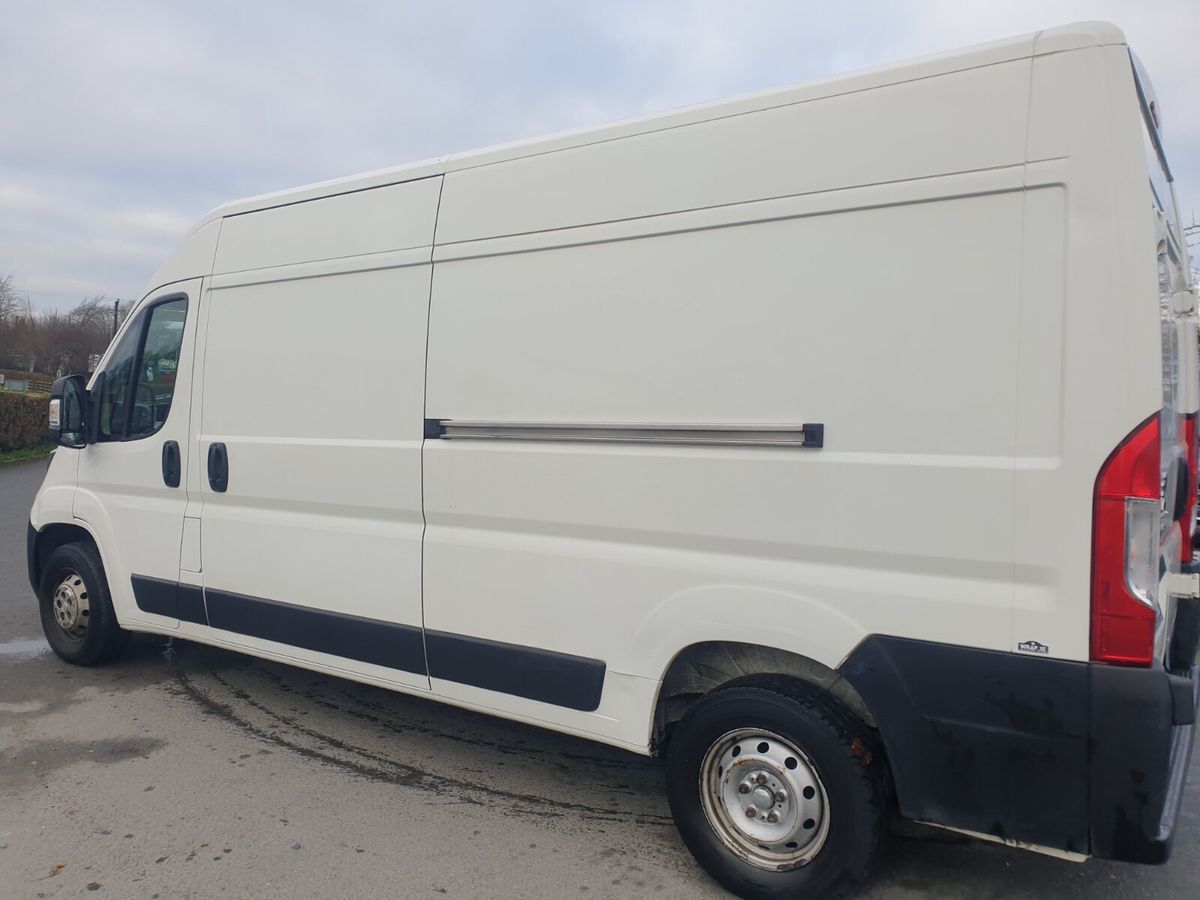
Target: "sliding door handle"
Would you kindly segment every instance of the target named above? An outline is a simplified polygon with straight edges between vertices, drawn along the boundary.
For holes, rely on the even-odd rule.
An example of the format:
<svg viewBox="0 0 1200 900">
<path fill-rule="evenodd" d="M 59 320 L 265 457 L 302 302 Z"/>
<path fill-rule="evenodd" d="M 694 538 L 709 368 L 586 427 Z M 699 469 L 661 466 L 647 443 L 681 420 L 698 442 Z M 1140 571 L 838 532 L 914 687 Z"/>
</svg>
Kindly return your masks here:
<svg viewBox="0 0 1200 900">
<path fill-rule="evenodd" d="M 211 490 L 215 492 L 226 492 L 228 485 L 228 454 L 225 444 L 220 442 L 215 442 L 209 446 L 208 455 L 208 479 Z"/>
</svg>

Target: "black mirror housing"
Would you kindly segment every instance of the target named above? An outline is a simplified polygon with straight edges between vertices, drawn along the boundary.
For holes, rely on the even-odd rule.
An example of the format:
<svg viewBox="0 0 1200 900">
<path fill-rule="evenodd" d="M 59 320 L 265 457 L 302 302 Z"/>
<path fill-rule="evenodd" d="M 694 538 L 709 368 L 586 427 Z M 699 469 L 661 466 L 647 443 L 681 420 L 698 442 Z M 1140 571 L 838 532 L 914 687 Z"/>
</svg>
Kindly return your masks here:
<svg viewBox="0 0 1200 900">
<path fill-rule="evenodd" d="M 83 375 L 69 375 L 57 379 L 52 385 L 49 404 L 49 420 L 48 437 L 62 447 L 79 448 L 87 445 L 88 395 Z"/>
</svg>

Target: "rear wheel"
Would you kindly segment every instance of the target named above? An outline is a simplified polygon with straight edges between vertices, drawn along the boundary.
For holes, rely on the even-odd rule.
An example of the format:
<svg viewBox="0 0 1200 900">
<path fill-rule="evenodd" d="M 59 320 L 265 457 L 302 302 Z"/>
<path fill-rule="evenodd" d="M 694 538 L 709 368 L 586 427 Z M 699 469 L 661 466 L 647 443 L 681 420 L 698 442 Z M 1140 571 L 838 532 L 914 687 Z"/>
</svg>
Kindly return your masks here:
<svg viewBox="0 0 1200 900">
<path fill-rule="evenodd" d="M 128 635 L 117 623 L 102 564 L 95 547 L 89 543 L 78 542 L 63 545 L 52 552 L 42 572 L 39 594 L 40 617 L 47 640 L 53 651 L 63 660 L 76 665 L 93 666 L 114 659 L 124 648 Z"/>
<path fill-rule="evenodd" d="M 674 818 L 685 843 L 700 862 L 723 886 L 743 897 L 831 898 L 844 895 L 866 881 L 881 846 L 884 818 L 883 780 L 867 729 L 832 700 L 826 701 L 785 684 L 748 684 L 721 689 L 699 700 L 672 735 L 667 758 L 668 794 Z"/>
</svg>

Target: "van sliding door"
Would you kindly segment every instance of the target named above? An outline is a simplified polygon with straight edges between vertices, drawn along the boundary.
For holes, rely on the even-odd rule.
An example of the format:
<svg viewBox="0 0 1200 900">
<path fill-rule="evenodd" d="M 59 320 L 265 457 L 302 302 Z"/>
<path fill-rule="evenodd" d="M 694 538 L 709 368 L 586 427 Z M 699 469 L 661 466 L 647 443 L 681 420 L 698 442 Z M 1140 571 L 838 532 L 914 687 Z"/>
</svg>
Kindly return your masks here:
<svg viewBox="0 0 1200 900">
<path fill-rule="evenodd" d="M 426 326 L 431 273 L 430 248 L 438 180 L 429 179 L 227 218 L 223 225 L 208 309 L 199 454 L 204 473 L 201 545 L 203 582 L 209 624 L 230 642 L 411 687 L 427 688 L 421 609 L 421 459 Z M 419 217 L 421 227 L 404 225 L 409 215 Z"/>
</svg>

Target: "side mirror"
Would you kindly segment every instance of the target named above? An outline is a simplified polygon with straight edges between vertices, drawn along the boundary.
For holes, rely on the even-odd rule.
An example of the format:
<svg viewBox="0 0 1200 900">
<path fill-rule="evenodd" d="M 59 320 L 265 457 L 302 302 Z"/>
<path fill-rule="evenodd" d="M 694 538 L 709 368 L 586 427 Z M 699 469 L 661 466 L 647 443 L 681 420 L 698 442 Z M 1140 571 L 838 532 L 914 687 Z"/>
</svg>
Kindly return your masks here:
<svg viewBox="0 0 1200 900">
<path fill-rule="evenodd" d="M 81 375 L 70 375 L 57 379 L 52 385 L 49 406 L 49 423 L 48 434 L 51 440 L 64 447 L 77 448 L 86 446 L 87 440 L 86 414 L 88 406 L 86 385 Z"/>
</svg>

